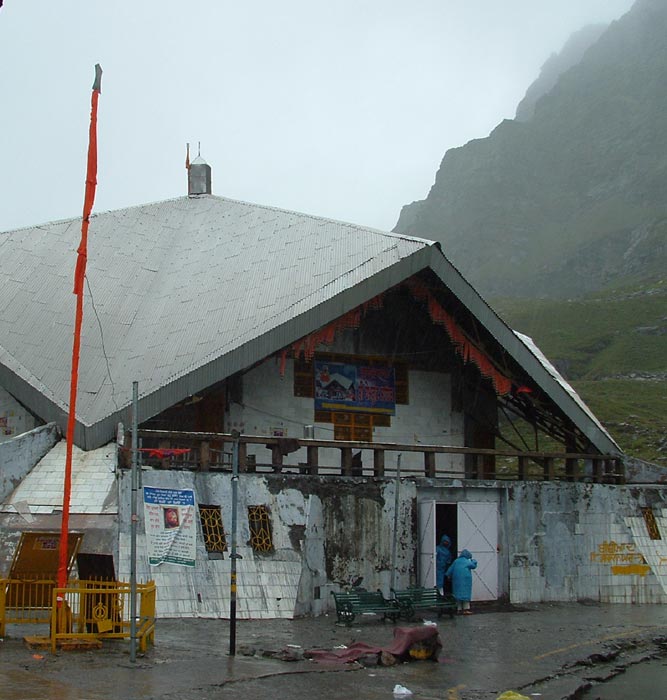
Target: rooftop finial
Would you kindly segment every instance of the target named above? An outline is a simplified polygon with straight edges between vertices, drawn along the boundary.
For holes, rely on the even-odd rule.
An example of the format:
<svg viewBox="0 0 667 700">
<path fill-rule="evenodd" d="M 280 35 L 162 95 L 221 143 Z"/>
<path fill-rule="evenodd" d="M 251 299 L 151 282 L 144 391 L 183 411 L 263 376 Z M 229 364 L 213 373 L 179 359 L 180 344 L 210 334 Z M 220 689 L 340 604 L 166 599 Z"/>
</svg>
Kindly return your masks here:
<svg viewBox="0 0 667 700">
<path fill-rule="evenodd" d="M 191 163 L 189 157 L 189 143 L 187 144 L 186 167 L 188 171 L 188 195 L 198 195 L 211 194 L 211 168 L 201 156 L 200 145 L 198 141 L 198 155 Z"/>
</svg>

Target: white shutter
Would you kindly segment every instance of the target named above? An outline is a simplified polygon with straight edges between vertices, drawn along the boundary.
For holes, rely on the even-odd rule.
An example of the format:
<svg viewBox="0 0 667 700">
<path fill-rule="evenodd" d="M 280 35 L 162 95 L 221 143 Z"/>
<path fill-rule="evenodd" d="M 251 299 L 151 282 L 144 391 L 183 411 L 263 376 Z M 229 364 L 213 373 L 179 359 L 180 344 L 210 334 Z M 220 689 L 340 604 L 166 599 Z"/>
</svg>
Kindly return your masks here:
<svg viewBox="0 0 667 700">
<path fill-rule="evenodd" d="M 473 570 L 473 584 L 472 599 L 481 601 L 498 599 L 498 509 L 495 503 L 469 502 L 458 504 L 457 518 L 458 522 L 458 553 L 467 548 L 478 563 L 477 569 Z"/>
<path fill-rule="evenodd" d="M 435 570 L 436 506 L 435 501 L 425 501 L 419 503 L 419 585 L 426 587 L 434 587 L 436 583 L 435 578 Z"/>
</svg>

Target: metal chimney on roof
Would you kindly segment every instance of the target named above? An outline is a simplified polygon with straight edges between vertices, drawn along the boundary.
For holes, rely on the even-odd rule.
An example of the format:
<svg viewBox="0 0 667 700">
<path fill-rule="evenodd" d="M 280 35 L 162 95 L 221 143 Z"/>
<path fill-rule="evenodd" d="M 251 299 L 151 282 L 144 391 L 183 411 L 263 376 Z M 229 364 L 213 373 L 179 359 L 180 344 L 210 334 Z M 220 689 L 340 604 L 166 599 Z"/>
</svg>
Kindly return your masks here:
<svg viewBox="0 0 667 700">
<path fill-rule="evenodd" d="M 211 168 L 199 154 L 190 164 L 188 154 L 188 196 L 207 194 L 212 194 L 211 183 Z"/>
</svg>

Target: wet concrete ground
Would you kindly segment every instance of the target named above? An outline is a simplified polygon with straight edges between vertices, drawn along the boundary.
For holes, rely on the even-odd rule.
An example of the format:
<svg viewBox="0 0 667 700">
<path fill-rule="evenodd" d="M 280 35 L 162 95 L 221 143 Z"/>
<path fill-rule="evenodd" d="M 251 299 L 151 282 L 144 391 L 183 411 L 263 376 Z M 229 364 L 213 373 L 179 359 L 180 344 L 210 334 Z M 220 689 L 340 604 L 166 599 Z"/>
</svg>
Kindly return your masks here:
<svg viewBox="0 0 667 700">
<path fill-rule="evenodd" d="M 667 655 L 667 607 L 647 606 L 561 604 L 532 606 L 508 612 L 492 611 L 437 621 L 443 647 L 438 661 L 416 661 L 391 667 L 333 666 L 307 661 L 285 662 L 264 655 L 286 649 L 326 648 L 359 641 L 380 646 L 390 646 L 394 627 L 366 616 L 350 628 L 337 625 L 335 615 L 300 620 L 242 621 L 237 622 L 237 656 L 229 657 L 229 622 L 220 620 L 161 620 L 157 621 L 155 646 L 131 664 L 128 643 L 106 642 L 101 650 L 56 653 L 28 650 L 23 643 L 23 634 L 35 634 L 35 628 L 8 626 L 6 638 L 0 643 L 0 696 L 25 700 L 153 700 L 242 698 L 246 700 L 277 698 L 296 700 L 323 696 L 334 699 L 393 700 L 393 689 L 398 683 L 412 691 L 414 699 L 489 700 L 510 689 L 544 700 L 580 697 L 585 688 L 591 689 L 586 697 L 595 698 L 598 685 L 631 665 Z"/>
</svg>

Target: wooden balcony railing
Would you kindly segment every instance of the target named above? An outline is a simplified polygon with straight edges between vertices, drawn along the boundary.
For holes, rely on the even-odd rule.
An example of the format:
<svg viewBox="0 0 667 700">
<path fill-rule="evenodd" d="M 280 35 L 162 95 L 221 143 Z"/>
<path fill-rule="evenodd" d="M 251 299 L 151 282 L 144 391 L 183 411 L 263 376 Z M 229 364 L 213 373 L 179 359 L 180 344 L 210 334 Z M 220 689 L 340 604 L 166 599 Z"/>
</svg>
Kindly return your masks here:
<svg viewBox="0 0 667 700">
<path fill-rule="evenodd" d="M 257 472 L 376 477 L 391 477 L 396 475 L 397 455 L 402 454 L 401 475 L 435 478 L 580 481 L 617 484 L 625 483 L 624 466 L 619 456 L 615 455 L 527 451 L 523 452 L 437 445 L 343 441 L 242 435 L 239 439 L 239 469 L 241 473 Z M 167 469 L 184 469 L 198 471 L 231 471 L 232 435 L 227 433 L 203 433 L 176 431 L 138 430 L 140 449 L 138 457 L 141 465 Z M 124 446 L 120 452 L 120 465 L 126 468 L 131 465 L 131 438 L 127 432 Z M 437 455 L 445 455 L 449 458 L 437 460 Z M 449 462 L 449 467 L 443 467 L 441 462 Z"/>
</svg>

